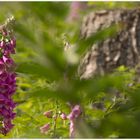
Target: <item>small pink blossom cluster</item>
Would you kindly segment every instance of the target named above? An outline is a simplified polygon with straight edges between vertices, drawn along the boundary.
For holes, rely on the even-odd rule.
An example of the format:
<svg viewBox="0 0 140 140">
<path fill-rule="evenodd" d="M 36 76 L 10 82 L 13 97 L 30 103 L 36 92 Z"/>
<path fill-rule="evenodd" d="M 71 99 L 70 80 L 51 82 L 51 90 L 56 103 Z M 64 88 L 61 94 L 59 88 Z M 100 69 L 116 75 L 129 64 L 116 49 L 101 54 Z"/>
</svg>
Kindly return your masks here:
<svg viewBox="0 0 140 140">
<path fill-rule="evenodd" d="M 15 93 L 16 87 L 16 75 L 14 71 L 15 69 L 15 64 L 13 60 L 10 55 L 15 53 L 16 40 L 15 39 L 9 32 L 5 31 L 0 31 L 0 68 L 0 134 L 1 132 L 4 136 L 5 135 L 12 129 L 14 125 L 12 123 L 13 118 L 14 120 L 15 114 L 13 111 L 16 105 L 12 99 L 12 95 Z"/>
<path fill-rule="evenodd" d="M 74 138 L 75 124 L 76 120 L 82 113 L 80 105 L 76 105 L 72 107 L 72 110 L 69 115 L 66 115 L 63 111 L 60 115 L 60 118 L 63 120 L 69 120 L 70 122 L 70 138 Z M 44 126 L 40 127 L 40 129 L 41 133 L 45 133 L 44 134 L 50 129 L 50 123 L 45 124 Z M 48 111 L 47 111 L 42 114 L 48 118 L 55 118 L 55 116 L 53 116 L 53 114 L 52 110 Z"/>
<path fill-rule="evenodd" d="M 41 133 L 45 134 L 50 128 L 50 123 L 48 123 L 46 124 L 41 127 L 40 128 Z M 48 118 L 52 118 L 53 116 L 53 111 L 51 110 L 44 112 L 43 115 Z"/>
<path fill-rule="evenodd" d="M 51 110 L 44 112 L 43 115 L 48 118 L 51 118 L 55 120 L 57 119 L 58 116 L 59 118 L 58 114 L 57 116 L 53 114 L 53 111 Z M 44 134 L 47 133 L 51 126 L 50 123 L 48 123 L 46 124 L 41 127 L 40 128 L 40 132 Z M 68 119 L 67 118 L 66 114 L 65 113 L 61 113 L 60 116 L 61 119 L 64 120 Z"/>
</svg>

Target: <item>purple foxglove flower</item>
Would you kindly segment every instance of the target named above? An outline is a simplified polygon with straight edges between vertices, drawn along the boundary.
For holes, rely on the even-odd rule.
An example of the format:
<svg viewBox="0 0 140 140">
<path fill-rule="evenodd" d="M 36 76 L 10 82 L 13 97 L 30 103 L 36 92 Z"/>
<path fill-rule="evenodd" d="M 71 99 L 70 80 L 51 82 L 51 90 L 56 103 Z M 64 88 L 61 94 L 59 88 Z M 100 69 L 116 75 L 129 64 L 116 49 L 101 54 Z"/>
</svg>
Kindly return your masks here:
<svg viewBox="0 0 140 140">
<path fill-rule="evenodd" d="M 15 50 L 16 42 L 15 38 L 11 37 L 11 36 L 8 32 L 4 31 L 0 31 L 0 34 L 3 36 L 0 42 L 0 79 L 0 122 L 1 120 L 0 129 L 0 134 L 1 132 L 4 136 L 5 135 L 12 129 L 14 125 L 12 124 L 12 120 L 13 120 L 16 114 L 13 111 L 16 105 L 16 103 L 12 100 L 12 96 L 14 93 L 16 89 L 16 75 L 14 71 L 15 64 L 12 58 L 11 59 L 11 54 L 15 53 Z"/>
<path fill-rule="evenodd" d="M 14 61 L 9 57 L 3 56 L 3 60 L 5 64 L 10 66 L 14 64 Z"/>
<path fill-rule="evenodd" d="M 0 43 L 0 48 L 4 48 L 5 47 L 5 43 L 6 42 L 2 41 Z"/>
<path fill-rule="evenodd" d="M 14 38 L 12 39 L 11 39 L 10 43 L 13 48 L 15 48 L 16 44 L 16 39 Z"/>
<path fill-rule="evenodd" d="M 0 61 L 0 74 L 1 74 L 6 70 L 4 69 L 6 68 L 4 63 L 1 59 Z"/>
<path fill-rule="evenodd" d="M 0 79 L 1 81 L 5 81 L 7 79 L 8 75 L 6 72 L 4 72 L 0 74 Z"/>
</svg>

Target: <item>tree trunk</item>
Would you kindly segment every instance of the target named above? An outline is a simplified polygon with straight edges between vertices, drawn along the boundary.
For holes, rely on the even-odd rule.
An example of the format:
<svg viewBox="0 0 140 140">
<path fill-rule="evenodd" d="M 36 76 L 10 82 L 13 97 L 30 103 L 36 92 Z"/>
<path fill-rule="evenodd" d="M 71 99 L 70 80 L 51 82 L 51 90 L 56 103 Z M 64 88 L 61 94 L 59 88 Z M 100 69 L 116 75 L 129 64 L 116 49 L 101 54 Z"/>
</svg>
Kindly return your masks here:
<svg viewBox="0 0 140 140">
<path fill-rule="evenodd" d="M 91 47 L 90 51 L 87 52 L 81 62 L 78 71 L 79 76 L 82 78 L 86 79 L 92 77 L 96 75 L 104 75 L 105 73 L 109 73 L 119 66 L 123 65 L 130 68 L 133 68 L 137 66 L 139 62 L 140 56 L 140 11 L 139 9 L 129 10 L 122 9 L 118 9 L 116 10 L 107 10 L 95 12 L 91 13 L 84 18 L 81 29 L 81 36 L 85 38 L 87 38 L 101 30 L 106 28 L 112 25 L 113 24 L 117 24 L 121 23 L 123 24 L 123 28 L 118 32 L 116 36 L 112 37 L 109 38 L 103 41 L 98 42 Z"/>
</svg>

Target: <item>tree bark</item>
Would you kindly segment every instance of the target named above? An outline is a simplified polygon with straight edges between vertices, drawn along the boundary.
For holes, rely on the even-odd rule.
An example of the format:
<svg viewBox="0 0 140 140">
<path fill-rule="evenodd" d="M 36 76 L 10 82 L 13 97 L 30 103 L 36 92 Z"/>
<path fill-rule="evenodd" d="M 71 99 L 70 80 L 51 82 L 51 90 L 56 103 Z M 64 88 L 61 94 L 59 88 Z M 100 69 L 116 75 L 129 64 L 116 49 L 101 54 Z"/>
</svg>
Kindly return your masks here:
<svg viewBox="0 0 140 140">
<path fill-rule="evenodd" d="M 80 64 L 78 71 L 79 76 L 84 79 L 86 79 L 92 77 L 96 75 L 103 75 L 107 73 L 113 72 L 113 70 L 119 66 L 123 65 L 127 67 L 132 68 L 136 67 L 140 61 L 139 62 L 140 56 L 140 10 L 138 9 L 129 10 L 125 9 L 119 9 L 115 10 L 105 10 L 91 13 L 84 18 L 81 29 L 81 36 L 85 38 L 87 38 L 101 30 L 106 28 L 112 25 L 113 24 L 117 24 L 121 23 L 123 24 L 123 28 L 118 32 L 116 36 L 111 37 L 103 41 L 98 42 L 92 45 L 90 50 L 86 53 Z"/>
</svg>

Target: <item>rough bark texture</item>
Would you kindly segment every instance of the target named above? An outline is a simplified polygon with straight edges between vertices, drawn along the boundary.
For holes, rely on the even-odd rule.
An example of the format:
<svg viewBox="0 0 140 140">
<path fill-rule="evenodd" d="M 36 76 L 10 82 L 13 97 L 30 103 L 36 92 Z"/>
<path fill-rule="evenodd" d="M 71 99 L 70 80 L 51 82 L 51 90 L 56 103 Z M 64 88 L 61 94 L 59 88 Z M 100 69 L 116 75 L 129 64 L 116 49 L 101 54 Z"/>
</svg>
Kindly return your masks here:
<svg viewBox="0 0 140 140">
<path fill-rule="evenodd" d="M 91 13 L 84 18 L 81 29 L 81 36 L 85 38 L 87 38 L 91 36 L 91 34 L 97 33 L 98 31 L 106 28 L 110 26 L 115 23 L 123 23 L 124 27 L 121 31 L 119 31 L 115 37 L 112 37 L 105 40 L 101 42 L 94 44 L 93 45 L 89 52 L 88 51 L 82 60 L 78 71 L 78 72 L 81 78 L 82 78 L 86 79 L 94 76 L 95 75 L 103 75 L 106 73 L 112 72 L 113 70 L 119 66 L 123 65 L 131 68 L 136 66 L 139 62 L 140 56 L 140 11 L 139 9 L 129 10 L 119 9 L 121 10 L 107 10 L 95 12 Z"/>
</svg>

